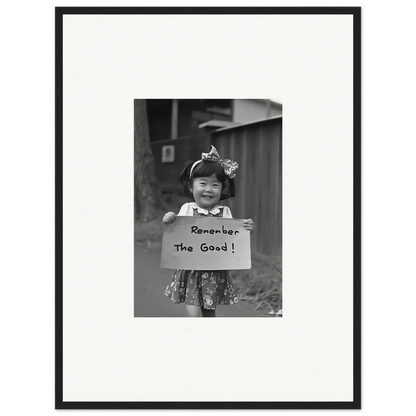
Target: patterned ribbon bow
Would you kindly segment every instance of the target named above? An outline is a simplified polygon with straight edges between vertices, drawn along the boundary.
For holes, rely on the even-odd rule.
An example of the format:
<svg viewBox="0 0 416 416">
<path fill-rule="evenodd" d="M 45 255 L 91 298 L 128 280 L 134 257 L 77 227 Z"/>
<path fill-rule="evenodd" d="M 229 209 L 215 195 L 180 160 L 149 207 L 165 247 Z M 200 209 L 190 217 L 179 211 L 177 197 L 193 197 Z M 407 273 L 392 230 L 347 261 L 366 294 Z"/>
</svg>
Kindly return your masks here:
<svg viewBox="0 0 416 416">
<path fill-rule="evenodd" d="M 226 176 L 231 179 L 235 177 L 236 176 L 235 172 L 239 166 L 240 165 L 236 162 L 232 161 L 228 159 L 221 159 L 219 154 L 216 148 L 212 145 L 211 144 L 211 149 L 209 153 L 202 153 L 201 159 L 207 161 L 215 162 L 219 162 L 222 166 L 224 170 Z"/>
</svg>

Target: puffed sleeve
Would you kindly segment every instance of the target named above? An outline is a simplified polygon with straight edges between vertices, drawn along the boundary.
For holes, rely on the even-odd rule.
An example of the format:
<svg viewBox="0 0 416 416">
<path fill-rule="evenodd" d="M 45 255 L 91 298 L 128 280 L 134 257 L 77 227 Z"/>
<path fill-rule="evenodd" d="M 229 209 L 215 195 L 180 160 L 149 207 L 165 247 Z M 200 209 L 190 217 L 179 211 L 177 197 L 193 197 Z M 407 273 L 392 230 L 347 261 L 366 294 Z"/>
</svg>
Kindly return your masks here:
<svg viewBox="0 0 416 416">
<path fill-rule="evenodd" d="M 191 211 L 191 215 L 189 212 L 190 210 L 193 211 L 192 210 L 189 203 L 184 203 L 186 204 L 183 204 L 179 211 L 178 216 L 188 216 L 192 215 L 192 213 Z"/>
<path fill-rule="evenodd" d="M 230 209 L 228 208 L 230 207 L 224 206 L 223 209 L 223 218 L 227 218 L 232 219 L 233 217 Z"/>
</svg>

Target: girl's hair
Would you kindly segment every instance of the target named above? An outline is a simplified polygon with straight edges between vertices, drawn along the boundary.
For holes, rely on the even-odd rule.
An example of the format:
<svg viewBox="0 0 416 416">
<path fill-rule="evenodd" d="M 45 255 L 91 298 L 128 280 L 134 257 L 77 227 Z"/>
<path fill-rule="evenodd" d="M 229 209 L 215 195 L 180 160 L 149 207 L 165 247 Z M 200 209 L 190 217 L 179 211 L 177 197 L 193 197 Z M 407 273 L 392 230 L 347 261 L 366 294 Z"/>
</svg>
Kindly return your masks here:
<svg viewBox="0 0 416 416">
<path fill-rule="evenodd" d="M 222 187 L 220 200 L 235 197 L 235 187 L 234 180 L 227 177 L 222 166 L 219 162 L 214 162 L 202 160 L 201 162 L 197 163 L 192 172 L 192 177 L 190 177 L 190 173 L 193 163 L 195 162 L 191 161 L 186 162 L 180 175 L 179 178 L 183 185 L 185 193 L 193 199 L 193 195 L 189 188 L 193 178 L 202 177 L 208 177 L 214 174 L 221 183 Z"/>
</svg>

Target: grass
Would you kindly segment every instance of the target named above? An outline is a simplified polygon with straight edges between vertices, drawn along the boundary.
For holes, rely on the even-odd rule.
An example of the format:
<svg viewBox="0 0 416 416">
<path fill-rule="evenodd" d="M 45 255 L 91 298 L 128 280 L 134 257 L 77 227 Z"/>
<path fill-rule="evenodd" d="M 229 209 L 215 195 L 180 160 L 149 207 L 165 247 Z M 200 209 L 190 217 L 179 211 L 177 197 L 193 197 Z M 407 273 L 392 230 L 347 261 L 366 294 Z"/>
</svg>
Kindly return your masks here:
<svg viewBox="0 0 416 416">
<path fill-rule="evenodd" d="M 282 268 L 280 259 L 276 256 L 266 256 L 256 252 L 252 252 L 252 268 L 249 270 L 235 270 L 232 272 L 234 285 L 239 294 L 239 299 L 243 301 L 249 301 L 256 304 L 256 309 L 265 309 L 270 316 L 282 316 Z"/>
</svg>

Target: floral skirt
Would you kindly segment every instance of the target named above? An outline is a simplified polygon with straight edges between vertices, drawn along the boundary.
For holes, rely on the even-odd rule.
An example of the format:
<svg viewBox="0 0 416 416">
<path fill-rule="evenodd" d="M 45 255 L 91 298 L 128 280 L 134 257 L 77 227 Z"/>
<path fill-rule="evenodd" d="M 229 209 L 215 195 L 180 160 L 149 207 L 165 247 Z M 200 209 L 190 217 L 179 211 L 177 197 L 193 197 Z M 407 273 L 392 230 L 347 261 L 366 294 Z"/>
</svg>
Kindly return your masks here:
<svg viewBox="0 0 416 416">
<path fill-rule="evenodd" d="M 176 270 L 173 275 L 172 281 L 167 287 L 164 294 L 170 298 L 173 303 L 180 303 L 184 302 L 189 305 L 202 306 L 206 309 L 215 310 L 217 305 L 231 305 L 238 302 L 238 300 L 231 279 L 231 273 L 227 270 L 210 271 L 188 270 Z"/>
</svg>

